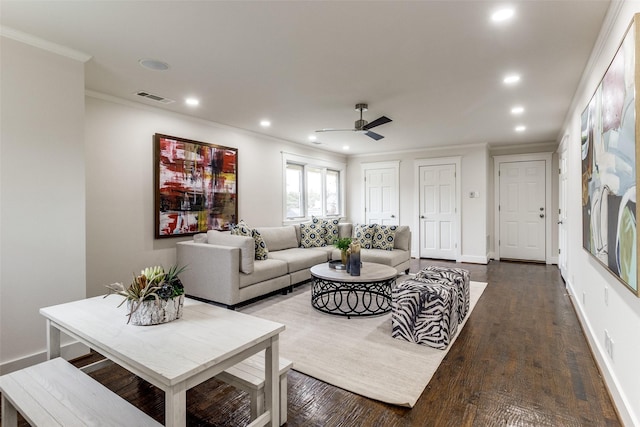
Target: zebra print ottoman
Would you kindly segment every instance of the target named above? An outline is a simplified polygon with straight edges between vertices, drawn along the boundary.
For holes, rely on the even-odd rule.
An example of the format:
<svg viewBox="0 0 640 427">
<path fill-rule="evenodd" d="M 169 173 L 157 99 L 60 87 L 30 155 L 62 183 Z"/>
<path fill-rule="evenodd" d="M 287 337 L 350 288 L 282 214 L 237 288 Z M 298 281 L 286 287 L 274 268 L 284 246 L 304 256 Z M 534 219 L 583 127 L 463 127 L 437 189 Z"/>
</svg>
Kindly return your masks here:
<svg viewBox="0 0 640 427">
<path fill-rule="evenodd" d="M 392 291 L 392 337 L 440 349 L 446 349 L 457 330 L 458 324 L 458 289 L 443 281 L 431 279 L 425 279 L 418 281 L 410 279 L 397 285 Z"/>
<path fill-rule="evenodd" d="M 458 306 L 458 320 L 460 324 L 469 312 L 470 302 L 470 275 L 468 270 L 459 268 L 455 268 L 435 266 L 428 266 L 417 273 L 414 279 L 419 281 L 425 279 L 448 280 L 457 287 L 459 291 L 458 294 L 459 301 Z"/>
</svg>

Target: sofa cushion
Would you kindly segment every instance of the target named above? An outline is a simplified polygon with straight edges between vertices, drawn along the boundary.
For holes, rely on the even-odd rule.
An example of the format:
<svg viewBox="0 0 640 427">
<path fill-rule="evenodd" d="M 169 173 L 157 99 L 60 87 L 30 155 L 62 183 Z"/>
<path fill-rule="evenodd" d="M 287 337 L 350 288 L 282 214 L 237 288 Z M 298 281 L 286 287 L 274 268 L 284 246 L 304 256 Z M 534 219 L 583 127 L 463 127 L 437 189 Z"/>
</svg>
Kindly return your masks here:
<svg viewBox="0 0 640 427">
<path fill-rule="evenodd" d="M 213 230 L 209 230 L 206 235 L 208 244 L 240 248 L 240 271 L 247 274 L 251 274 L 254 270 L 255 246 L 255 240 L 250 236 L 233 235 L 229 233 Z"/>
<path fill-rule="evenodd" d="M 278 277 L 286 275 L 288 271 L 287 263 L 276 259 L 267 259 L 263 260 L 256 260 L 254 263 L 254 272 L 251 274 L 240 274 L 239 281 L 239 288 L 243 288 L 254 284 L 269 280 Z"/>
<path fill-rule="evenodd" d="M 319 250 L 299 248 L 292 248 L 279 251 L 272 251 L 269 258 L 281 260 L 287 263 L 289 273 L 309 268 L 315 265 L 323 263 L 327 261 L 327 256 L 326 252 Z"/>
<path fill-rule="evenodd" d="M 356 224 L 353 229 L 353 238 L 356 242 L 360 243 L 362 249 L 372 249 L 372 241 L 376 226 L 375 224 Z"/>
<path fill-rule="evenodd" d="M 338 226 L 338 238 L 343 238 L 347 237 L 351 238 L 352 236 L 353 227 L 352 223 L 348 223 L 344 222 L 346 223 L 339 223 Z"/>
<path fill-rule="evenodd" d="M 375 231 L 372 240 L 372 249 L 379 249 L 391 251 L 394 247 L 395 237 L 397 226 L 376 225 Z"/>
<path fill-rule="evenodd" d="M 208 243 L 208 237 L 206 233 L 198 233 L 194 235 L 193 238 L 194 243 Z"/>
<path fill-rule="evenodd" d="M 395 249 L 400 249 L 408 252 L 410 245 L 410 241 L 411 235 L 409 226 L 397 226 L 395 237 L 394 246 Z"/>
<path fill-rule="evenodd" d="M 264 260 L 268 258 L 268 249 L 266 244 L 260 233 L 256 230 L 250 227 L 242 220 L 238 223 L 231 227 L 230 235 L 236 235 L 250 237 L 254 239 L 255 260 Z"/>
<path fill-rule="evenodd" d="M 382 264 L 394 267 L 404 262 L 409 259 L 409 255 L 407 251 L 399 250 L 388 251 L 384 250 L 374 249 L 361 249 L 361 262 L 371 262 L 375 263 Z"/>
<path fill-rule="evenodd" d="M 301 247 L 306 248 L 321 247 L 326 246 L 326 242 L 324 236 L 324 231 L 320 225 L 321 224 L 310 222 L 312 223 L 304 223 L 300 224 L 301 242 Z"/>
<path fill-rule="evenodd" d="M 260 233 L 266 245 L 270 252 L 285 249 L 299 247 L 295 228 L 292 226 L 280 226 L 278 227 L 258 227 L 256 228 Z"/>
</svg>

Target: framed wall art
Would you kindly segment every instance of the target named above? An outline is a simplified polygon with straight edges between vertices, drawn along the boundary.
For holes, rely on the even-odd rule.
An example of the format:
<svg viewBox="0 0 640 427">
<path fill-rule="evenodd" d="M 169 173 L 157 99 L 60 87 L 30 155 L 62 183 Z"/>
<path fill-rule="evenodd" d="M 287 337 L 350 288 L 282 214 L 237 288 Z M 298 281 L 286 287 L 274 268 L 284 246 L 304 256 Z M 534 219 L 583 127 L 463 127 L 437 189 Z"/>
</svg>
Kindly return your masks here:
<svg viewBox="0 0 640 427">
<path fill-rule="evenodd" d="M 583 226 L 583 247 L 602 264 L 622 283 L 638 297 L 638 249 L 637 226 L 638 210 L 636 196 L 638 181 L 637 160 L 639 152 L 635 142 L 640 139 L 636 113 L 639 104 L 635 92 L 638 87 L 637 78 L 638 19 L 640 15 L 636 15 L 629 27 L 620 46 L 590 101 L 581 116 L 582 198 Z"/>
<path fill-rule="evenodd" d="M 209 230 L 228 230 L 232 224 L 237 223 L 237 167 L 238 153 L 237 149 L 160 134 L 154 134 L 155 158 L 155 237 L 159 238 L 191 235 Z"/>
</svg>

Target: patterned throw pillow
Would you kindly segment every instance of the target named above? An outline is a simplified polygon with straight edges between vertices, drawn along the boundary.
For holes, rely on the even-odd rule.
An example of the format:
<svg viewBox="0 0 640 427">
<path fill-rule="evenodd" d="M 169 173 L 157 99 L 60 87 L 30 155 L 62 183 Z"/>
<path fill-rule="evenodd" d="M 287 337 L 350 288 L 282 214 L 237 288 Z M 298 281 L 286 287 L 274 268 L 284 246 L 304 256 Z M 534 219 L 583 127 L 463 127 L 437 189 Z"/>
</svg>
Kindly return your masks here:
<svg viewBox="0 0 640 427">
<path fill-rule="evenodd" d="M 268 259 L 268 249 L 264 240 L 259 231 L 252 229 L 252 236 L 255 242 L 255 260 L 264 260 Z"/>
<path fill-rule="evenodd" d="M 301 248 L 322 247 L 326 245 L 324 235 L 325 231 L 323 229 L 318 223 L 311 222 L 311 223 L 300 223 L 301 243 Z"/>
<path fill-rule="evenodd" d="M 312 223 L 319 225 L 322 229 L 324 238 L 327 245 L 332 245 L 338 239 L 339 235 L 338 222 L 339 224 L 339 218 L 333 219 L 323 219 L 312 216 Z"/>
<path fill-rule="evenodd" d="M 251 237 L 254 239 L 255 245 L 255 260 L 264 260 L 268 259 L 268 249 L 264 240 L 258 231 L 253 229 L 246 224 L 242 219 L 239 223 L 231 227 L 230 234 Z"/>
<path fill-rule="evenodd" d="M 395 236 L 397 228 L 397 226 L 393 226 L 377 225 L 373 236 L 372 243 L 372 248 L 385 250 L 392 251 L 394 247 Z"/>
<path fill-rule="evenodd" d="M 376 224 L 369 224 L 371 225 L 363 224 L 355 224 L 353 231 L 353 239 L 360 243 L 361 248 L 366 249 L 372 249 L 372 240 L 375 232 Z"/>
</svg>

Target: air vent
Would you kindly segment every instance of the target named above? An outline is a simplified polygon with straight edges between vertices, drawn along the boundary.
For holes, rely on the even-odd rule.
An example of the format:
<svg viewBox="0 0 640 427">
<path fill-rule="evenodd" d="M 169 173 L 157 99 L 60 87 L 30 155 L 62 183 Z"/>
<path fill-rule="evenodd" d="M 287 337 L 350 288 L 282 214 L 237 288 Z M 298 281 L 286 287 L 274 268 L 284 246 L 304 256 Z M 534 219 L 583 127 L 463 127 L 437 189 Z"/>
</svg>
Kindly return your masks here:
<svg viewBox="0 0 640 427">
<path fill-rule="evenodd" d="M 164 104 L 169 104 L 174 102 L 176 101 L 166 98 L 143 91 L 142 91 L 135 93 L 139 96 L 158 102 Z"/>
</svg>

